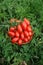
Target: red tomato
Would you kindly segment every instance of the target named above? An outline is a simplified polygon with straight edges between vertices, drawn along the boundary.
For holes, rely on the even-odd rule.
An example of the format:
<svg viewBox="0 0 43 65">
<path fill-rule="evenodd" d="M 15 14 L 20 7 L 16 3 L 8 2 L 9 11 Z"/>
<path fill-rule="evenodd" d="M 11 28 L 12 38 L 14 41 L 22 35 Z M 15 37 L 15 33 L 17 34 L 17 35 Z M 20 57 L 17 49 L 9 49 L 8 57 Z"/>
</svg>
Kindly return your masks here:
<svg viewBox="0 0 43 65">
<path fill-rule="evenodd" d="M 21 25 L 19 25 L 17 26 L 18 32 L 22 33 L 20 32 L 22 32 L 22 28 Z"/>
<path fill-rule="evenodd" d="M 24 38 L 24 42 L 28 42 L 28 38 Z"/>
<path fill-rule="evenodd" d="M 25 18 L 24 17 L 24 22 L 28 25 L 30 25 L 30 21 Z"/>
<path fill-rule="evenodd" d="M 18 36 L 19 38 L 19 32 L 17 30 L 15 34 L 17 38 Z"/>
<path fill-rule="evenodd" d="M 17 42 L 18 40 L 18 38 L 14 38 L 10 41 L 13 43 Z"/>
<path fill-rule="evenodd" d="M 32 30 L 31 26 L 27 26 L 27 31 L 29 32 L 33 31 Z"/>
<path fill-rule="evenodd" d="M 31 32 L 29 32 L 29 36 L 32 36 L 34 34 Z"/>
<path fill-rule="evenodd" d="M 14 37 L 15 35 L 15 33 L 10 31 L 9 30 L 8 34 L 10 37 Z"/>
<path fill-rule="evenodd" d="M 14 27 L 10 27 L 10 31 L 14 31 Z"/>
<path fill-rule="evenodd" d="M 25 22 L 21 22 L 23 23 L 21 25 L 23 30 L 26 30 L 27 26 Z"/>
<path fill-rule="evenodd" d="M 24 34 L 27 38 L 29 33 L 26 31 L 24 31 Z"/>
<path fill-rule="evenodd" d="M 22 45 L 22 40 L 20 38 L 18 41 L 18 45 Z"/>
<path fill-rule="evenodd" d="M 28 41 L 32 40 L 31 39 L 30 35 L 29 37 L 28 35 Z"/>
<path fill-rule="evenodd" d="M 24 33 L 21 33 L 21 38 L 23 41 L 24 37 Z"/>
</svg>

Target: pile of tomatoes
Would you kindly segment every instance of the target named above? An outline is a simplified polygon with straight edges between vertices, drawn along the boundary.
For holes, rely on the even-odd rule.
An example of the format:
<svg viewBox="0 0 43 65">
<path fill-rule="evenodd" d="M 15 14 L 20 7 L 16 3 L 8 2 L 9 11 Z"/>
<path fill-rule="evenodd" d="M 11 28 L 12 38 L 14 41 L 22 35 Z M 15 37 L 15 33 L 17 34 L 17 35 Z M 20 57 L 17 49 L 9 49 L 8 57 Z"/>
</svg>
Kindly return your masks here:
<svg viewBox="0 0 43 65">
<path fill-rule="evenodd" d="M 8 34 L 11 38 L 11 42 L 14 44 L 18 43 L 16 44 L 20 45 L 25 44 L 28 42 L 28 44 L 31 40 L 33 36 L 33 32 L 32 28 L 30 24 L 30 21 L 25 18 L 24 17 L 24 21 L 19 24 L 19 25 L 11 27 L 10 28 L 8 32 Z"/>
</svg>

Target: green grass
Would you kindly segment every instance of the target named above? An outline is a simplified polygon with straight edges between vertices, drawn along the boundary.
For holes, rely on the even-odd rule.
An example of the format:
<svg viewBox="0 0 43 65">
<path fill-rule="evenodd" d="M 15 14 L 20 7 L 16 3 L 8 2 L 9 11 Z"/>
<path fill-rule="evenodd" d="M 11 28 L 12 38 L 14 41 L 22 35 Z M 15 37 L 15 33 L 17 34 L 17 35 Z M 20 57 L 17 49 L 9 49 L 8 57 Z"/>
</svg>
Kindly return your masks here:
<svg viewBox="0 0 43 65">
<path fill-rule="evenodd" d="M 0 0 L 0 65 L 17 65 L 23 61 L 24 61 L 28 64 L 26 65 L 43 65 L 43 0 Z M 8 31 L 10 26 L 12 26 L 9 22 L 10 19 L 12 18 L 16 18 L 22 20 L 25 18 L 25 17 L 30 20 L 34 33 L 33 39 L 32 40 L 29 44 L 23 45 L 21 47 L 17 45 L 14 44 L 13 46 L 12 44 L 9 37 L 8 38 L 7 31 Z M 16 23 L 13 24 L 16 25 Z"/>
</svg>

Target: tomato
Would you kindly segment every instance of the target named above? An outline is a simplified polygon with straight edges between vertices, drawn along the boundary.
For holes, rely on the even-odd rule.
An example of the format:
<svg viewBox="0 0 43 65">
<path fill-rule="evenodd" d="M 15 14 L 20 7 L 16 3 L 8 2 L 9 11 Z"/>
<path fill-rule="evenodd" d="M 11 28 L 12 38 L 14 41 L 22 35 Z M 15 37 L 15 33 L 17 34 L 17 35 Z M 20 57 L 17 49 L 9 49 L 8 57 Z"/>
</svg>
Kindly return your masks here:
<svg viewBox="0 0 43 65">
<path fill-rule="evenodd" d="M 28 38 L 24 38 L 24 42 L 28 42 Z"/>
<path fill-rule="evenodd" d="M 13 43 L 17 42 L 18 40 L 18 38 L 14 38 L 10 41 Z"/>
<path fill-rule="evenodd" d="M 34 34 L 31 32 L 29 32 L 29 36 L 32 36 Z"/>
<path fill-rule="evenodd" d="M 28 25 L 30 25 L 30 21 L 25 18 L 24 17 L 24 22 Z"/>
<path fill-rule="evenodd" d="M 31 29 L 33 28 L 27 27 L 27 31 L 29 31 L 29 32 L 33 30 Z"/>
<path fill-rule="evenodd" d="M 21 36 L 22 41 L 24 38 L 24 33 L 22 31 Z"/>
<path fill-rule="evenodd" d="M 24 31 L 24 34 L 27 38 L 29 33 L 26 31 Z"/>
<path fill-rule="evenodd" d="M 10 27 L 10 31 L 14 31 L 14 27 Z"/>
<path fill-rule="evenodd" d="M 27 26 L 25 22 L 21 22 L 23 23 L 21 25 L 23 30 L 26 30 Z"/>
<path fill-rule="evenodd" d="M 18 41 L 18 45 L 22 45 L 22 40 L 20 38 Z"/>
<path fill-rule="evenodd" d="M 19 38 L 19 32 L 17 30 L 15 34 L 17 38 L 18 36 Z"/>
<path fill-rule="evenodd" d="M 21 25 L 19 25 L 17 26 L 18 32 L 22 33 L 20 32 L 22 32 L 22 28 Z"/>
<path fill-rule="evenodd" d="M 8 34 L 10 37 L 14 37 L 15 35 L 15 33 L 10 31 L 9 30 Z"/>
<path fill-rule="evenodd" d="M 29 37 L 28 35 L 28 41 L 32 40 L 31 39 L 30 35 Z"/>
<path fill-rule="evenodd" d="M 33 31 L 32 30 L 31 26 L 27 26 L 27 31 L 29 32 Z"/>
</svg>

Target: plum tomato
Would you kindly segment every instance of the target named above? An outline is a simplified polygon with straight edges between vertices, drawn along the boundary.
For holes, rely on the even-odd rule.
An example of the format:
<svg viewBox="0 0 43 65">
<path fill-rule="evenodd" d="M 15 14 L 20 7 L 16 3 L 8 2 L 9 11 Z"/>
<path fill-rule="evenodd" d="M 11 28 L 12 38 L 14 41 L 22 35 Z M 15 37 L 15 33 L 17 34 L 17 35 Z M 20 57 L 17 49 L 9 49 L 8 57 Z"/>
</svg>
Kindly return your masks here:
<svg viewBox="0 0 43 65">
<path fill-rule="evenodd" d="M 30 21 L 25 18 L 24 17 L 24 22 L 28 25 L 30 25 Z"/>
<path fill-rule="evenodd" d="M 25 22 L 21 22 L 23 23 L 21 25 L 23 30 L 26 30 L 27 26 Z"/>
<path fill-rule="evenodd" d="M 20 32 L 22 32 L 22 28 L 21 25 L 19 25 L 17 26 L 18 32 L 22 33 Z"/>
<path fill-rule="evenodd" d="M 24 34 L 27 38 L 29 33 L 30 32 L 25 31 L 24 30 Z"/>
<path fill-rule="evenodd" d="M 18 45 L 22 45 L 22 39 L 19 39 L 18 41 Z"/>
<path fill-rule="evenodd" d="M 12 39 L 11 42 L 14 43 L 18 41 L 18 37 L 17 39 L 16 37 Z"/>
<path fill-rule="evenodd" d="M 10 31 L 9 30 L 8 34 L 10 37 L 14 37 L 15 35 L 15 33 Z"/>
<path fill-rule="evenodd" d="M 21 36 L 22 41 L 24 38 L 24 33 L 22 31 Z"/>
<path fill-rule="evenodd" d="M 19 32 L 17 30 L 15 33 L 16 37 L 19 37 Z"/>
</svg>

